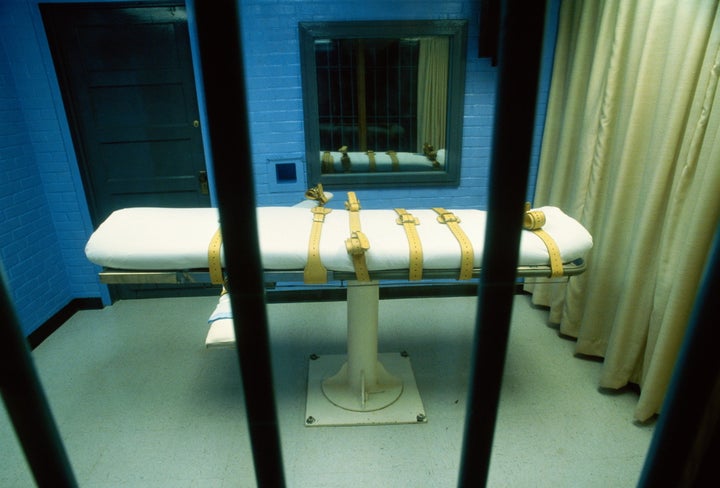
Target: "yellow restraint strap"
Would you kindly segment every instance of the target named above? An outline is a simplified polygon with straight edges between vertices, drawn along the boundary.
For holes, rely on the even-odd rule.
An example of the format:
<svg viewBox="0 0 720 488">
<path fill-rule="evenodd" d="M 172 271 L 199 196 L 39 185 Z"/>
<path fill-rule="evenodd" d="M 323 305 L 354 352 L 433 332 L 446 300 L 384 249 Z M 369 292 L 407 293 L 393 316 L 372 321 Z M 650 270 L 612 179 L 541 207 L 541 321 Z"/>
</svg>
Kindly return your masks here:
<svg viewBox="0 0 720 488">
<path fill-rule="evenodd" d="M 310 230 L 310 241 L 308 244 L 308 258 L 303 275 L 303 282 L 311 284 L 316 284 L 327 283 L 327 270 L 320 260 L 320 234 L 322 231 L 322 225 L 325 220 L 325 216 L 330 213 L 333 209 L 319 206 L 310 209 L 313 215 L 313 224 Z"/>
<path fill-rule="evenodd" d="M 322 226 L 325 220 L 325 216 L 333 210 L 325 207 L 317 206 L 310 209 L 313 214 L 313 220 L 308 248 L 308 254 L 306 266 L 304 270 L 304 282 L 308 284 L 321 284 L 327 282 L 327 270 L 323 265 L 320 258 L 320 241 Z"/>
<path fill-rule="evenodd" d="M 211 239 L 208 248 L 208 264 L 211 282 L 213 284 L 224 284 L 223 272 L 221 262 L 221 251 L 222 239 L 221 230 L 219 227 Z"/>
<path fill-rule="evenodd" d="M 308 189 L 305 193 L 305 198 L 310 200 L 314 200 L 318 202 L 317 205 L 320 206 L 324 206 L 329 200 L 325 194 L 321 183 L 318 183 L 317 185 Z"/>
<path fill-rule="evenodd" d="M 347 154 L 348 148 L 347 146 L 343 146 L 337 150 L 342 153 L 341 154 L 341 164 L 344 172 L 350 172 L 351 170 L 351 161 L 349 155 Z"/>
<path fill-rule="evenodd" d="M 561 255 L 558 247 L 553 238 L 545 231 L 541 228 L 545 225 L 546 219 L 544 213 L 539 210 L 532 210 L 529 202 L 525 206 L 525 212 L 523 222 L 523 228 L 532 232 L 541 238 L 547 249 L 549 254 L 551 270 L 550 278 L 554 278 L 563 276 L 563 267 Z"/>
<path fill-rule="evenodd" d="M 321 173 L 334 173 L 334 159 L 330 151 L 324 151 L 321 160 Z"/>
<path fill-rule="evenodd" d="M 391 150 L 386 152 L 390 157 L 392 166 L 392 171 L 399 171 L 399 160 L 396 152 Z"/>
<path fill-rule="evenodd" d="M 399 216 L 395 223 L 403 226 L 408 240 L 409 248 L 409 280 L 421 280 L 423 269 L 423 255 L 421 242 L 415 226 L 420 224 L 419 220 L 412 215 L 406 212 L 406 210 L 401 208 L 395 209 Z"/>
<path fill-rule="evenodd" d="M 376 170 L 376 163 L 375 154 L 373 150 L 368 150 L 367 152 L 369 163 L 369 171 L 371 172 L 375 172 Z"/>
<path fill-rule="evenodd" d="M 443 208 L 432 208 L 438 214 L 437 221 L 447 226 L 456 238 L 461 247 L 461 264 L 459 280 L 466 280 L 472 277 L 474 254 L 472 244 L 468 237 L 459 225 L 460 219 L 452 213 L 447 211 Z"/>
<path fill-rule="evenodd" d="M 361 229 L 359 212 L 361 207 L 359 202 L 354 192 L 348 192 L 348 201 L 344 203 L 348 211 L 351 236 L 345 242 L 347 251 L 352 257 L 357 279 L 359 281 L 370 281 L 370 278 L 365 259 L 365 253 L 370 247 L 369 241 Z"/>
</svg>

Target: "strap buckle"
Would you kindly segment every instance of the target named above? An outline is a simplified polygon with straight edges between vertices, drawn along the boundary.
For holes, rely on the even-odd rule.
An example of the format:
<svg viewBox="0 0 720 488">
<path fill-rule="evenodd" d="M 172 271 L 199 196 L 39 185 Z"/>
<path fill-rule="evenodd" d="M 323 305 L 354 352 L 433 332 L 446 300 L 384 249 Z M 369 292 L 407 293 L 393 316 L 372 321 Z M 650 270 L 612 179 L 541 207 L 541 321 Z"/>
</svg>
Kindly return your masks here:
<svg viewBox="0 0 720 488">
<path fill-rule="evenodd" d="M 527 230 L 535 230 L 540 229 L 544 226 L 546 222 L 546 218 L 544 212 L 540 210 L 533 210 L 530 203 L 526 201 L 525 205 L 525 209 L 523 217 L 523 228 Z"/>
<path fill-rule="evenodd" d="M 462 280 L 470 279 L 472 276 L 474 256 L 472 243 L 464 232 L 459 224 L 461 220 L 454 214 L 440 207 L 437 207 L 432 209 L 438 214 L 437 221 L 442 224 L 446 224 L 448 229 L 453 233 L 459 244 L 461 249 L 461 263 L 459 279 Z"/>
<path fill-rule="evenodd" d="M 460 223 L 461 219 L 451 212 L 443 211 L 438 213 L 437 221 L 442 224 L 455 223 Z"/>
<path fill-rule="evenodd" d="M 530 203 L 526 201 L 525 208 L 525 212 L 523 218 L 523 229 L 527 230 L 534 233 L 542 240 L 546 247 L 548 252 L 551 270 L 550 278 L 554 278 L 563 276 L 564 270 L 560 251 L 554 239 L 547 232 L 542 229 L 546 222 L 546 217 L 543 211 L 539 210 L 533 210 Z"/>
<path fill-rule="evenodd" d="M 420 221 L 411 214 L 407 213 L 403 213 L 398 215 L 400 216 L 396 219 L 396 223 L 399 225 L 411 224 L 416 225 L 420 225 Z"/>
<path fill-rule="evenodd" d="M 305 193 L 305 198 L 318 201 L 318 205 L 322 206 L 329 201 L 323 190 L 323 187 L 321 183 L 318 183 L 317 185 L 308 189 Z"/>
<path fill-rule="evenodd" d="M 318 206 L 310 209 L 313 214 L 313 222 L 318 222 L 322 223 L 325 219 L 325 215 L 330 214 L 332 210 L 326 207 L 322 207 Z"/>
<path fill-rule="evenodd" d="M 343 146 L 337 150 L 341 153 L 341 162 L 343 169 L 344 172 L 350 172 L 351 168 L 351 161 L 349 155 L 347 154 L 348 148 L 347 146 Z"/>
<path fill-rule="evenodd" d="M 346 240 L 345 243 L 348 254 L 355 256 L 364 254 L 370 247 L 369 240 L 363 232 L 359 231 L 355 231 L 351 233 L 351 237 Z"/>
</svg>

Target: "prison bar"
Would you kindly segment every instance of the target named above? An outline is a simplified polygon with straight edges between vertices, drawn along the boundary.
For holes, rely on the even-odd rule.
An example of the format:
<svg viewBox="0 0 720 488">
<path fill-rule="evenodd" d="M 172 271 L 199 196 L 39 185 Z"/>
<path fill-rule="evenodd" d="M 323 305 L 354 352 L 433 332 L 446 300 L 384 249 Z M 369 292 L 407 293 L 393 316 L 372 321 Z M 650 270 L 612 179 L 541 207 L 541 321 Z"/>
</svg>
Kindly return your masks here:
<svg viewBox="0 0 720 488">
<path fill-rule="evenodd" d="M 531 151 L 545 13 L 545 1 L 527 2 L 520 0 L 507 0 L 501 7 L 497 90 L 489 185 L 488 216 L 485 242 L 478 294 L 477 314 L 468 397 L 465 428 L 458 486 L 485 486 L 488 474 L 512 311 L 523 209 L 526 194 Z"/>
<path fill-rule="evenodd" d="M 257 232 L 254 183 L 251 158 L 238 156 L 251 154 L 240 22 L 239 2 L 231 0 L 195 3 L 195 11 L 210 141 L 221 226 L 225 251 L 226 268 L 232 310 L 242 312 L 233 314 L 236 343 L 243 385 L 247 417 L 257 484 L 262 487 L 284 487 L 285 483 L 272 374 L 267 313 L 264 298 L 264 283 Z"/>
<path fill-rule="evenodd" d="M 74 474 L 32 359 L 28 344 L 22 333 L 6 284 L 3 269 L 0 264 L 0 391 L 10 419 L 36 483 L 40 487 L 50 486 L 62 488 L 68 488 L 77 486 Z"/>
<path fill-rule="evenodd" d="M 696 486 L 718 486 L 717 460 L 720 448 L 720 364 L 717 353 L 717 299 L 720 295 L 720 227 L 716 226 L 714 242 L 708 258 L 702 283 L 696 298 L 693 311 L 665 398 L 637 487 L 646 488 L 661 486 L 687 487 Z"/>
</svg>

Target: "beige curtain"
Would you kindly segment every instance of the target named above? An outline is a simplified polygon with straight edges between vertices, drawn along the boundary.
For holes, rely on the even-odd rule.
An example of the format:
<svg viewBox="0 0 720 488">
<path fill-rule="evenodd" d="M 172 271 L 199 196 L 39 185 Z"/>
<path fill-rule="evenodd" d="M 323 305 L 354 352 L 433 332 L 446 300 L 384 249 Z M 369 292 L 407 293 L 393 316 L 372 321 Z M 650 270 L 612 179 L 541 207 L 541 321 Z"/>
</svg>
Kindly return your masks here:
<svg viewBox="0 0 720 488">
<path fill-rule="evenodd" d="M 534 205 L 558 205 L 583 223 L 595 237 L 586 273 L 562 283 L 528 285 L 535 303 L 550 307 L 550 321 L 560 324 L 560 333 L 577 338 L 576 353 L 604 358 L 599 386 L 618 389 L 631 382 L 640 385 L 641 392 L 634 418 L 645 421 L 660 411 L 691 312 L 720 212 L 720 16 L 718 1 L 703 0 L 589 1 L 562 2 L 551 90 Z"/>
<path fill-rule="evenodd" d="M 424 143 L 432 144 L 436 150 L 445 148 L 445 136 L 446 132 L 449 56 L 449 38 L 445 37 L 420 38 L 418 66 L 418 105 L 417 109 L 418 131 L 418 152 L 422 154 Z"/>
</svg>

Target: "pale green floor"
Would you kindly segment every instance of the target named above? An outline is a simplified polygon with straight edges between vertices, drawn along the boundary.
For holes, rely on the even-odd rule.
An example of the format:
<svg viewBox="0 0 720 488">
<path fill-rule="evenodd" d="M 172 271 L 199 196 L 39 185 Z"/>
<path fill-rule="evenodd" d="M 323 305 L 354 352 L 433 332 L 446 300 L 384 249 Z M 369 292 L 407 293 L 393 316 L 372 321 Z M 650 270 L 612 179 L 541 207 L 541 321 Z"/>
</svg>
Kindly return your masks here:
<svg viewBox="0 0 720 488">
<path fill-rule="evenodd" d="M 121 301 L 106 309 L 79 312 L 32 353 L 81 487 L 255 487 L 238 364 L 234 349 L 205 349 L 206 320 L 217 300 L 213 297 Z M 388 426 L 304 427 L 306 380 L 309 353 L 343 353 L 345 349 L 345 306 L 342 302 L 269 305 L 269 311 L 278 412 L 287 485 L 291 487 L 456 487 L 462 439 L 472 333 L 476 299 L 454 298 L 381 301 L 379 352 L 409 351 L 428 420 L 426 424 Z M 516 298 L 488 486 L 502 487 L 630 487 L 636 484 L 653 431 L 653 425 L 636 425 L 632 419 L 636 393 L 605 394 L 597 390 L 599 363 L 573 357 L 573 342 L 558 337 L 556 330 L 546 324 L 547 311 L 531 306 L 527 295 Z M 0 411 L 0 487 L 34 486 L 3 407 Z"/>
</svg>

